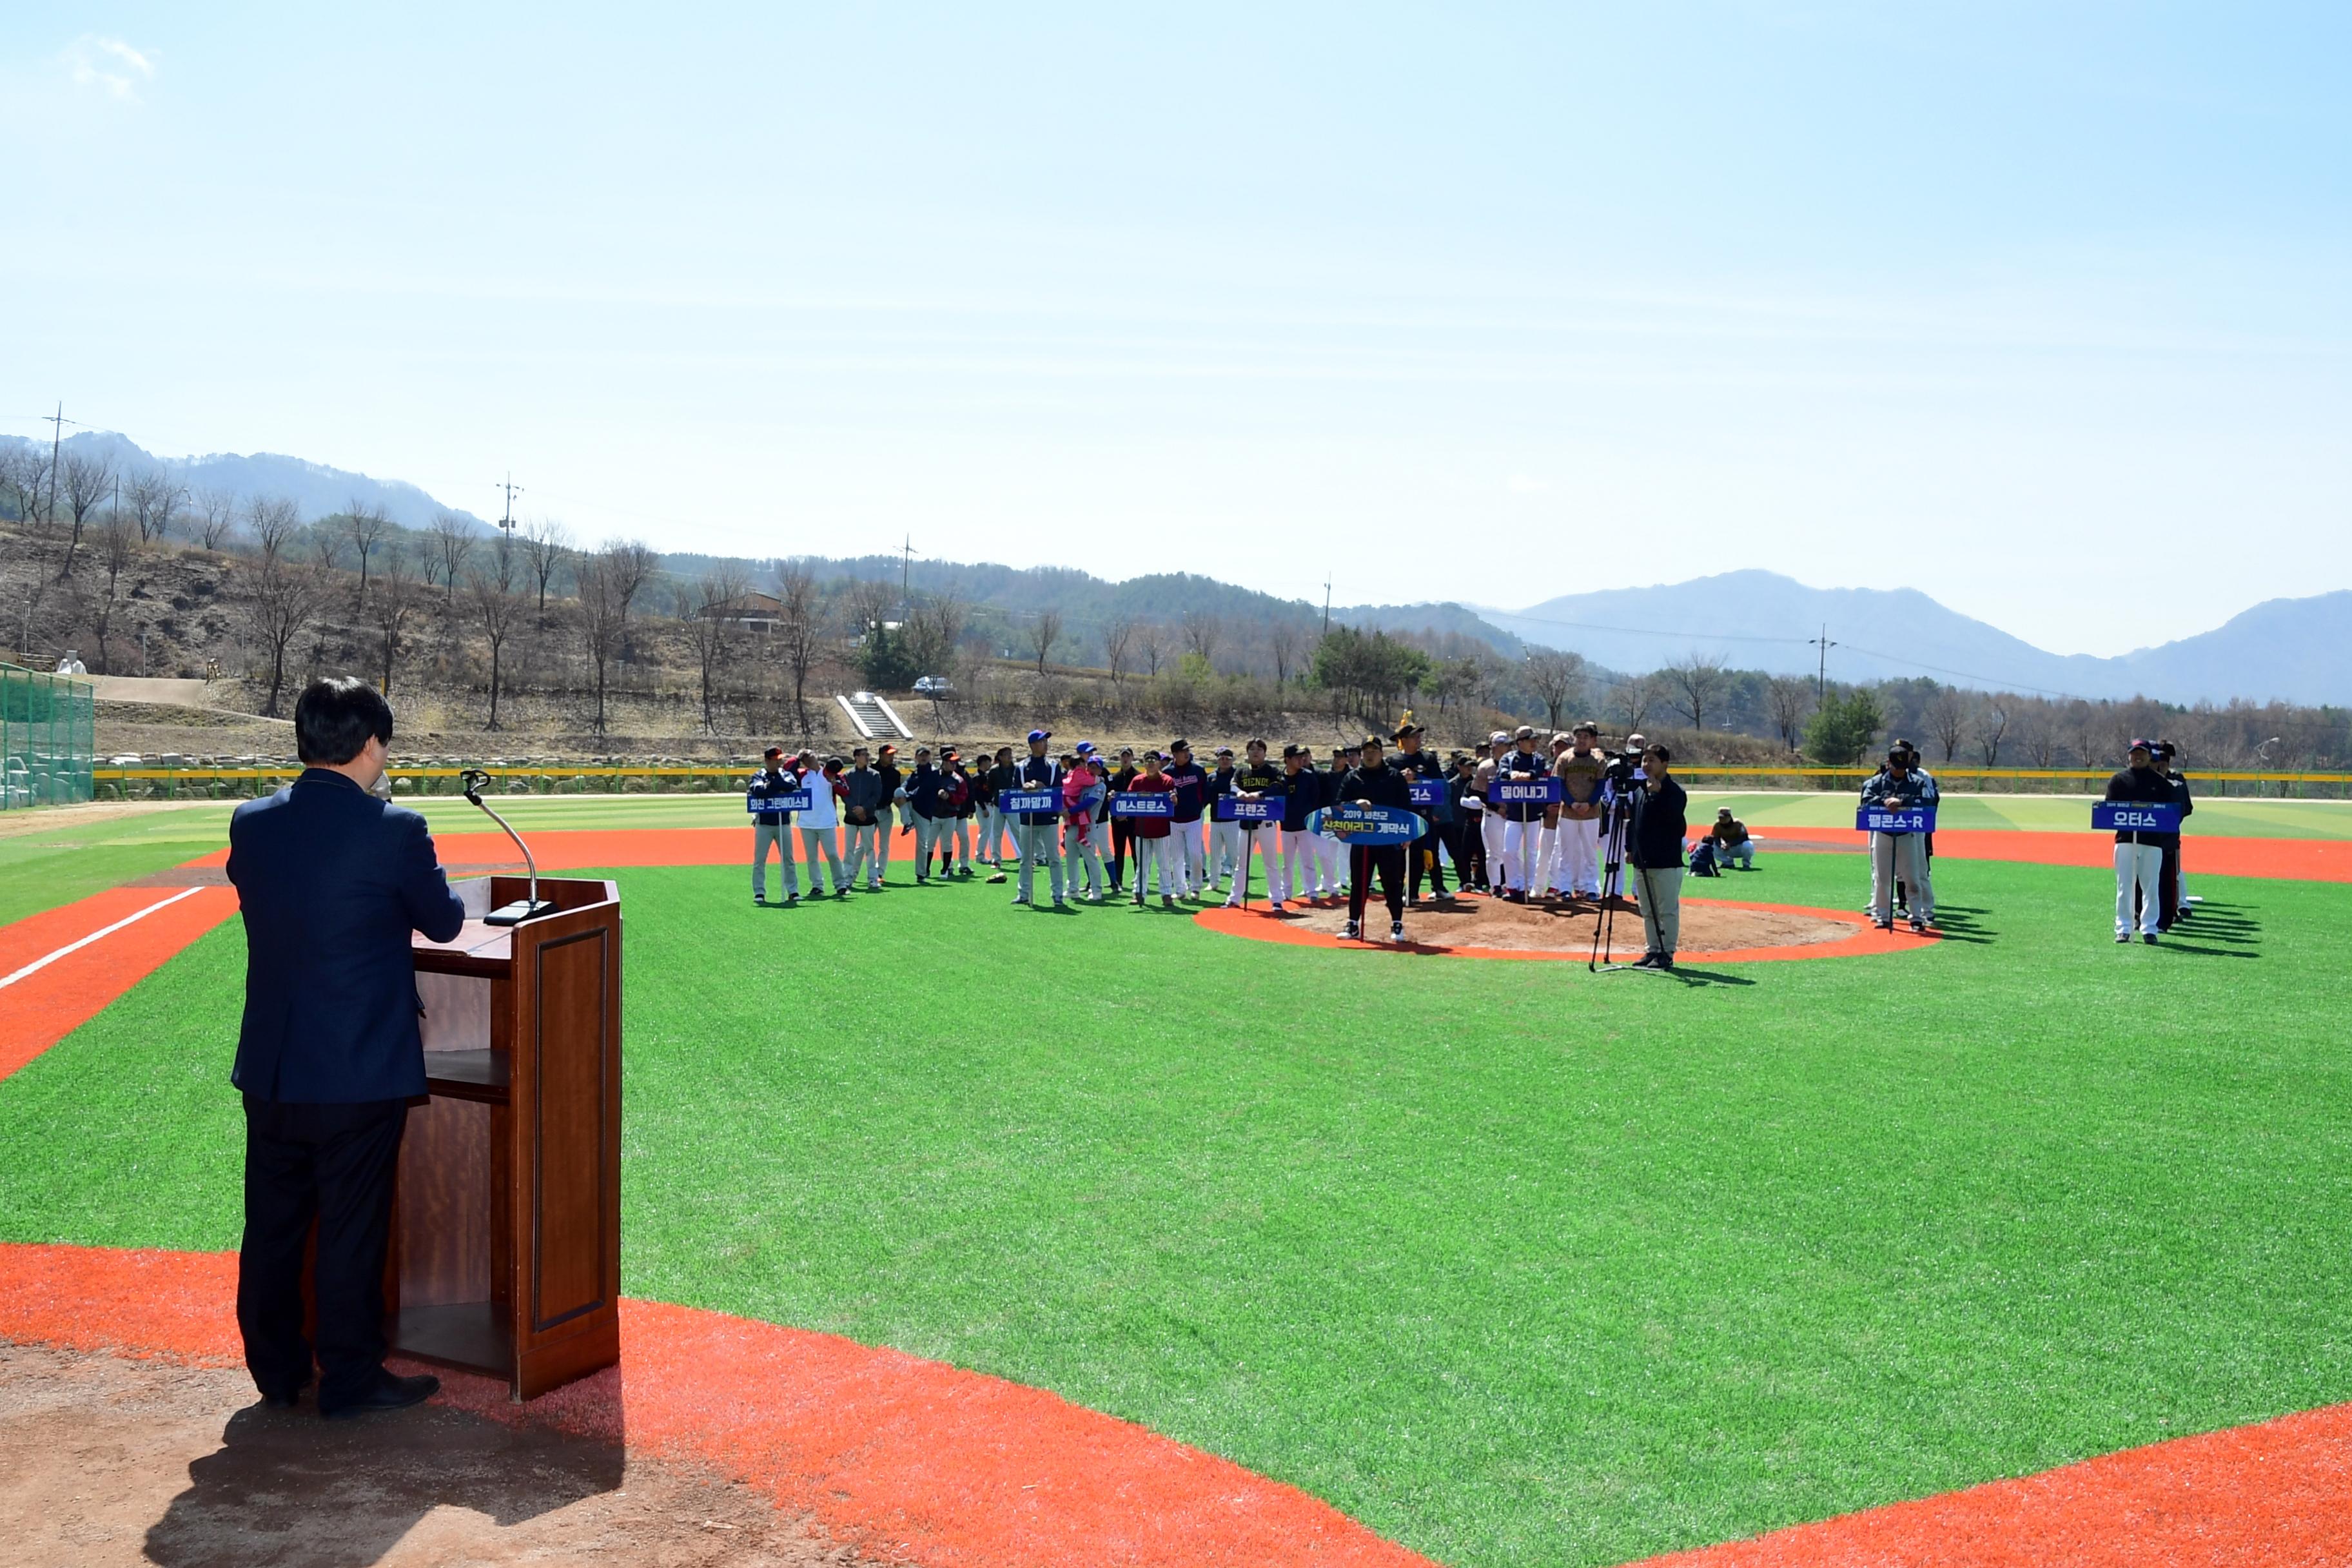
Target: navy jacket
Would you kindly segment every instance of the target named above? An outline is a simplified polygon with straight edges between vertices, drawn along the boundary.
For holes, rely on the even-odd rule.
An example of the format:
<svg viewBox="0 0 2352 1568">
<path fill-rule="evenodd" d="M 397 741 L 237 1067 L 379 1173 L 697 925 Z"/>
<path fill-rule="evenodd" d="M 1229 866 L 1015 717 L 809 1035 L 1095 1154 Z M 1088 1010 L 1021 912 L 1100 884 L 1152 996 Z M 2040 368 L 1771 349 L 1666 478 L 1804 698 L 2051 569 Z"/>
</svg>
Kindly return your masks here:
<svg viewBox="0 0 2352 1568">
<path fill-rule="evenodd" d="M 436 942 L 456 938 L 465 920 L 463 907 L 440 868 L 423 816 L 374 797 L 341 774 L 313 767 L 273 795 L 240 805 L 232 817 L 227 874 L 239 893 L 248 952 L 246 1002 L 232 1082 L 246 1093 L 264 1100 L 302 1103 L 359 1103 L 420 1097 L 426 1088 L 409 933 L 418 930 Z"/>
</svg>

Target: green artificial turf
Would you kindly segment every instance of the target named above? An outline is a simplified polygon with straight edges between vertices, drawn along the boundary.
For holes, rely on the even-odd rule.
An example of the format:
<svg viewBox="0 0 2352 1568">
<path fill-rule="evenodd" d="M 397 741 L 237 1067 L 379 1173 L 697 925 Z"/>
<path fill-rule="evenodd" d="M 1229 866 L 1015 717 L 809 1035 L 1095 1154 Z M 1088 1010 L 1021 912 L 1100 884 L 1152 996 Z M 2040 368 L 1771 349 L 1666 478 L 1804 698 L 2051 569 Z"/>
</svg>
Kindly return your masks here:
<svg viewBox="0 0 2352 1568">
<path fill-rule="evenodd" d="M 1606 1563 L 2051 1466 L 2099 1452 L 2352 1397 L 2352 1103 L 2340 1049 L 2340 888 L 2200 878 L 2210 900 L 2178 940 L 2155 950 L 2109 942 L 2110 879 L 2096 871 L 1943 860 L 1937 881 L 1953 941 L 1906 956 L 1723 966 L 1678 977 L 1250 944 L 1153 910 L 1017 910 L 982 882 L 757 912 L 736 868 L 628 870 L 625 1277 L 629 1292 L 839 1332 L 1051 1388 L 1304 1487 L 1387 1534 L 1453 1564 Z M 0 1088 L 0 1238 L 219 1248 L 236 1238 L 238 1121 L 226 1077 L 236 1017 L 242 934 L 232 921 Z M 1693 892 L 1844 908 L 1861 899 L 1860 868 L 1842 858 L 1789 856 Z"/>
</svg>

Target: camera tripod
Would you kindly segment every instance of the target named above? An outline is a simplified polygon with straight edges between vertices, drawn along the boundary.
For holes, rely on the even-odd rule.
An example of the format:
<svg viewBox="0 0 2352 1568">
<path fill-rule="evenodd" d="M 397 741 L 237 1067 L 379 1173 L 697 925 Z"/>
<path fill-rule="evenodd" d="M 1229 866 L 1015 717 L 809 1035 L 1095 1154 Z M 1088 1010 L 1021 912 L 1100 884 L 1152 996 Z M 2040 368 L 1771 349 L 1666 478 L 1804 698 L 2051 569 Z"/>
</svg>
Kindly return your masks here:
<svg viewBox="0 0 2352 1568">
<path fill-rule="evenodd" d="M 1612 887 L 1618 884 L 1624 867 L 1626 840 L 1631 837 L 1638 838 L 1645 789 L 1627 780 L 1613 795 L 1601 854 L 1603 868 L 1602 890 L 1588 973 L 1633 970 L 1636 965 L 1613 963 L 1603 967 L 1598 960 L 1610 950 L 1617 905 L 1610 897 Z M 1644 910 L 1654 909 L 1648 867 L 1634 867 L 1642 885 L 1641 907 Z"/>
</svg>

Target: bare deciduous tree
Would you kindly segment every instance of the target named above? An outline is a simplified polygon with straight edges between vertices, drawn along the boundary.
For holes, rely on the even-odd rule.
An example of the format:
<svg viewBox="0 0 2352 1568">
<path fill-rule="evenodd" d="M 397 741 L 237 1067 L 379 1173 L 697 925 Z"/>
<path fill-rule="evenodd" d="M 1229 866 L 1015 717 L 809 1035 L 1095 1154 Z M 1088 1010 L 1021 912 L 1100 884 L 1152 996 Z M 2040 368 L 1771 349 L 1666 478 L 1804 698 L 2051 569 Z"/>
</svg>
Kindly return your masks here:
<svg viewBox="0 0 2352 1568">
<path fill-rule="evenodd" d="M 577 567 L 581 644 L 594 670 L 595 711 L 593 731 L 601 736 L 606 731 L 609 668 L 620 651 L 625 633 L 619 586 L 614 581 L 614 560 L 609 549 L 582 561 Z"/>
<path fill-rule="evenodd" d="M 618 617 L 620 638 L 619 655 L 625 660 L 630 655 L 626 624 L 632 608 L 659 566 L 660 556 L 642 542 L 623 539 L 608 542 L 600 552 L 603 575 Z"/>
<path fill-rule="evenodd" d="M 1268 634 L 1268 646 L 1275 663 L 1276 687 L 1288 685 L 1293 668 L 1298 665 L 1307 646 L 1307 636 L 1304 628 L 1283 620 L 1273 626 Z"/>
<path fill-rule="evenodd" d="M 489 649 L 489 706 L 486 728 L 493 731 L 501 728 L 499 716 L 502 680 L 502 653 L 520 616 L 523 602 L 514 590 L 518 574 L 514 553 L 508 540 L 500 539 L 482 566 L 469 573 L 467 582 L 469 606 Z"/>
<path fill-rule="evenodd" d="M 140 533 L 132 518 L 112 510 L 98 527 L 93 544 L 104 574 L 105 585 L 98 605 L 96 622 L 98 674 L 112 674 L 109 647 L 111 619 L 120 602 L 120 577 L 131 560 Z"/>
<path fill-rule="evenodd" d="M 1997 766 L 2003 740 L 2011 723 L 2011 704 L 2002 696 L 1987 696 L 1977 701 L 1974 710 L 1974 735 L 1985 766 Z"/>
<path fill-rule="evenodd" d="M 370 617 L 378 633 L 381 674 L 380 689 L 388 697 L 391 693 L 395 662 L 402 650 L 404 626 L 419 607 L 420 587 L 416 568 L 408 552 L 395 543 L 386 550 L 369 604 Z"/>
<path fill-rule="evenodd" d="M 426 528 L 426 544 L 431 569 L 427 576 L 437 581 L 443 591 L 445 613 L 453 605 L 455 588 L 477 540 L 466 521 L 446 510 L 436 516 Z"/>
<path fill-rule="evenodd" d="M 1706 713 L 1715 710 L 1727 685 L 1727 660 L 1723 656 L 1695 651 L 1667 666 L 1664 672 L 1673 688 L 1675 706 L 1690 720 L 1694 730 L 1705 731 Z"/>
<path fill-rule="evenodd" d="M 344 530 L 331 520 L 321 520 L 310 525 L 304 531 L 302 537 L 314 564 L 331 572 L 340 566 L 344 543 Z"/>
<path fill-rule="evenodd" d="M 1624 731 L 1629 734 L 1640 731 L 1647 716 L 1660 702 L 1662 695 L 1660 679 L 1654 673 L 1624 679 L 1612 690 L 1612 705 L 1615 714 L 1623 720 Z"/>
<path fill-rule="evenodd" d="M 777 568 L 778 595 L 781 606 L 776 635 L 778 647 L 792 681 L 795 718 L 799 734 L 805 737 L 811 729 L 805 694 L 809 677 L 823 653 L 824 638 L 823 606 L 812 572 L 803 563 L 788 561 Z"/>
<path fill-rule="evenodd" d="M 264 717 L 277 717 L 285 681 L 285 650 L 309 623 L 320 602 L 320 582 L 314 572 L 293 562 L 274 555 L 251 563 L 245 574 L 247 593 L 242 615 L 247 631 L 268 654 L 270 664 L 269 689 L 263 710 Z"/>
<path fill-rule="evenodd" d="M 1028 641 L 1034 654 L 1036 672 L 1041 676 L 1045 675 L 1051 649 L 1060 638 L 1063 623 L 1061 612 L 1055 609 L 1040 611 L 1030 628 Z"/>
<path fill-rule="evenodd" d="M 68 454 L 63 458 L 58 476 L 61 479 L 70 523 L 67 548 L 58 575 L 62 579 L 70 576 L 76 552 L 80 544 L 89 514 L 112 491 L 116 481 L 113 467 L 100 458 L 82 454 Z"/>
<path fill-rule="evenodd" d="M 1146 623 L 1138 628 L 1137 643 L 1145 661 L 1148 676 L 1154 678 L 1158 676 L 1170 647 L 1167 628 L 1158 624 Z"/>
<path fill-rule="evenodd" d="M 1765 691 L 1767 705 L 1782 745 L 1793 750 L 1813 702 L 1814 693 L 1811 683 L 1799 678 L 1777 675 L 1767 678 Z"/>
<path fill-rule="evenodd" d="M 187 498 L 186 489 L 160 470 L 148 469 L 133 477 L 128 487 L 141 542 L 151 542 L 167 537 L 175 515 Z"/>
<path fill-rule="evenodd" d="M 238 504 L 233 492 L 216 489 L 208 489 L 195 493 L 194 501 L 197 521 L 196 542 L 202 550 L 216 552 L 224 548 L 233 529 Z"/>
<path fill-rule="evenodd" d="M 358 596 L 362 605 L 366 601 L 370 585 L 372 558 L 389 534 L 392 525 L 388 514 L 381 505 L 353 498 L 347 502 L 344 524 L 359 563 L 360 579 Z"/>
<path fill-rule="evenodd" d="M 550 581 L 572 552 L 571 535 L 564 523 L 543 518 L 525 523 L 520 530 L 521 545 L 536 587 L 538 619 L 544 626 Z"/>
<path fill-rule="evenodd" d="M 1931 732 L 1941 748 L 1942 759 L 1947 763 L 1952 762 L 1967 732 L 1969 705 L 1965 696 L 1954 687 L 1943 686 L 1938 689 L 1927 706 L 1925 716 Z"/>
<path fill-rule="evenodd" d="M 1187 612 L 1183 617 L 1182 629 L 1183 641 L 1188 651 L 1200 657 L 1203 663 L 1213 668 L 1215 651 L 1222 638 L 1223 628 L 1218 617 L 1204 612 Z"/>
<path fill-rule="evenodd" d="M 1103 639 L 1108 673 L 1115 689 L 1122 689 L 1126 665 L 1131 654 L 1137 628 L 1131 617 L 1121 614 L 1113 617 L 1104 627 Z"/>
<path fill-rule="evenodd" d="M 1548 648 L 1530 648 L 1526 657 L 1523 672 L 1532 692 L 1546 707 L 1550 730 L 1559 731 L 1565 712 L 1575 704 L 1582 693 L 1585 673 L 1584 660 L 1579 653 Z"/>
<path fill-rule="evenodd" d="M 740 568 L 729 564 L 702 575 L 693 585 L 679 587 L 677 609 L 698 659 L 702 730 L 707 733 L 718 733 L 714 700 L 715 684 L 734 640 L 735 625 L 732 617 L 740 614 L 749 588 L 748 577 Z"/>
<path fill-rule="evenodd" d="M 0 484 L 13 496 L 13 507 L 18 518 L 30 526 L 39 521 L 42 509 L 42 494 L 48 474 L 48 454 L 36 447 L 28 446 L 12 452 L 0 451 Z"/>
<path fill-rule="evenodd" d="M 254 499 L 247 505 L 247 522 L 262 563 L 275 564 L 300 527 L 299 510 L 296 503 L 284 498 L 266 497 Z"/>
</svg>

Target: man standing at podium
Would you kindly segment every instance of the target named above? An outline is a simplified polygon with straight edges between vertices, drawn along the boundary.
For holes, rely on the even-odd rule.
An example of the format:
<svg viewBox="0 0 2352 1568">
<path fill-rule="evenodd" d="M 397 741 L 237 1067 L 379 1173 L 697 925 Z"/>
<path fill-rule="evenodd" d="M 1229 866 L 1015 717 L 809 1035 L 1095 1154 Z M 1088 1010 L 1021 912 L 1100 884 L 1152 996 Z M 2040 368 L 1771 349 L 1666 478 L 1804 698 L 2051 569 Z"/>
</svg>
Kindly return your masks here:
<svg viewBox="0 0 2352 1568">
<path fill-rule="evenodd" d="M 437 1378 L 394 1376 L 384 1368 L 383 1287 L 394 1176 L 409 1100 L 426 1092 L 410 932 L 446 942 L 458 935 L 466 914 L 441 870 L 423 817 L 372 795 L 383 776 L 394 718 L 386 700 L 362 680 L 340 676 L 313 681 L 299 698 L 293 719 L 304 771 L 289 787 L 239 807 L 232 817 L 227 873 L 239 894 L 247 947 L 247 994 L 232 1082 L 242 1093 L 247 1131 L 237 1311 L 249 1371 L 268 1405 L 291 1407 L 310 1380 L 313 1346 L 305 1339 L 301 1280 L 307 1238 L 317 1221 L 315 1289 L 320 1413 L 331 1418 L 415 1405 L 438 1389 Z"/>
</svg>

